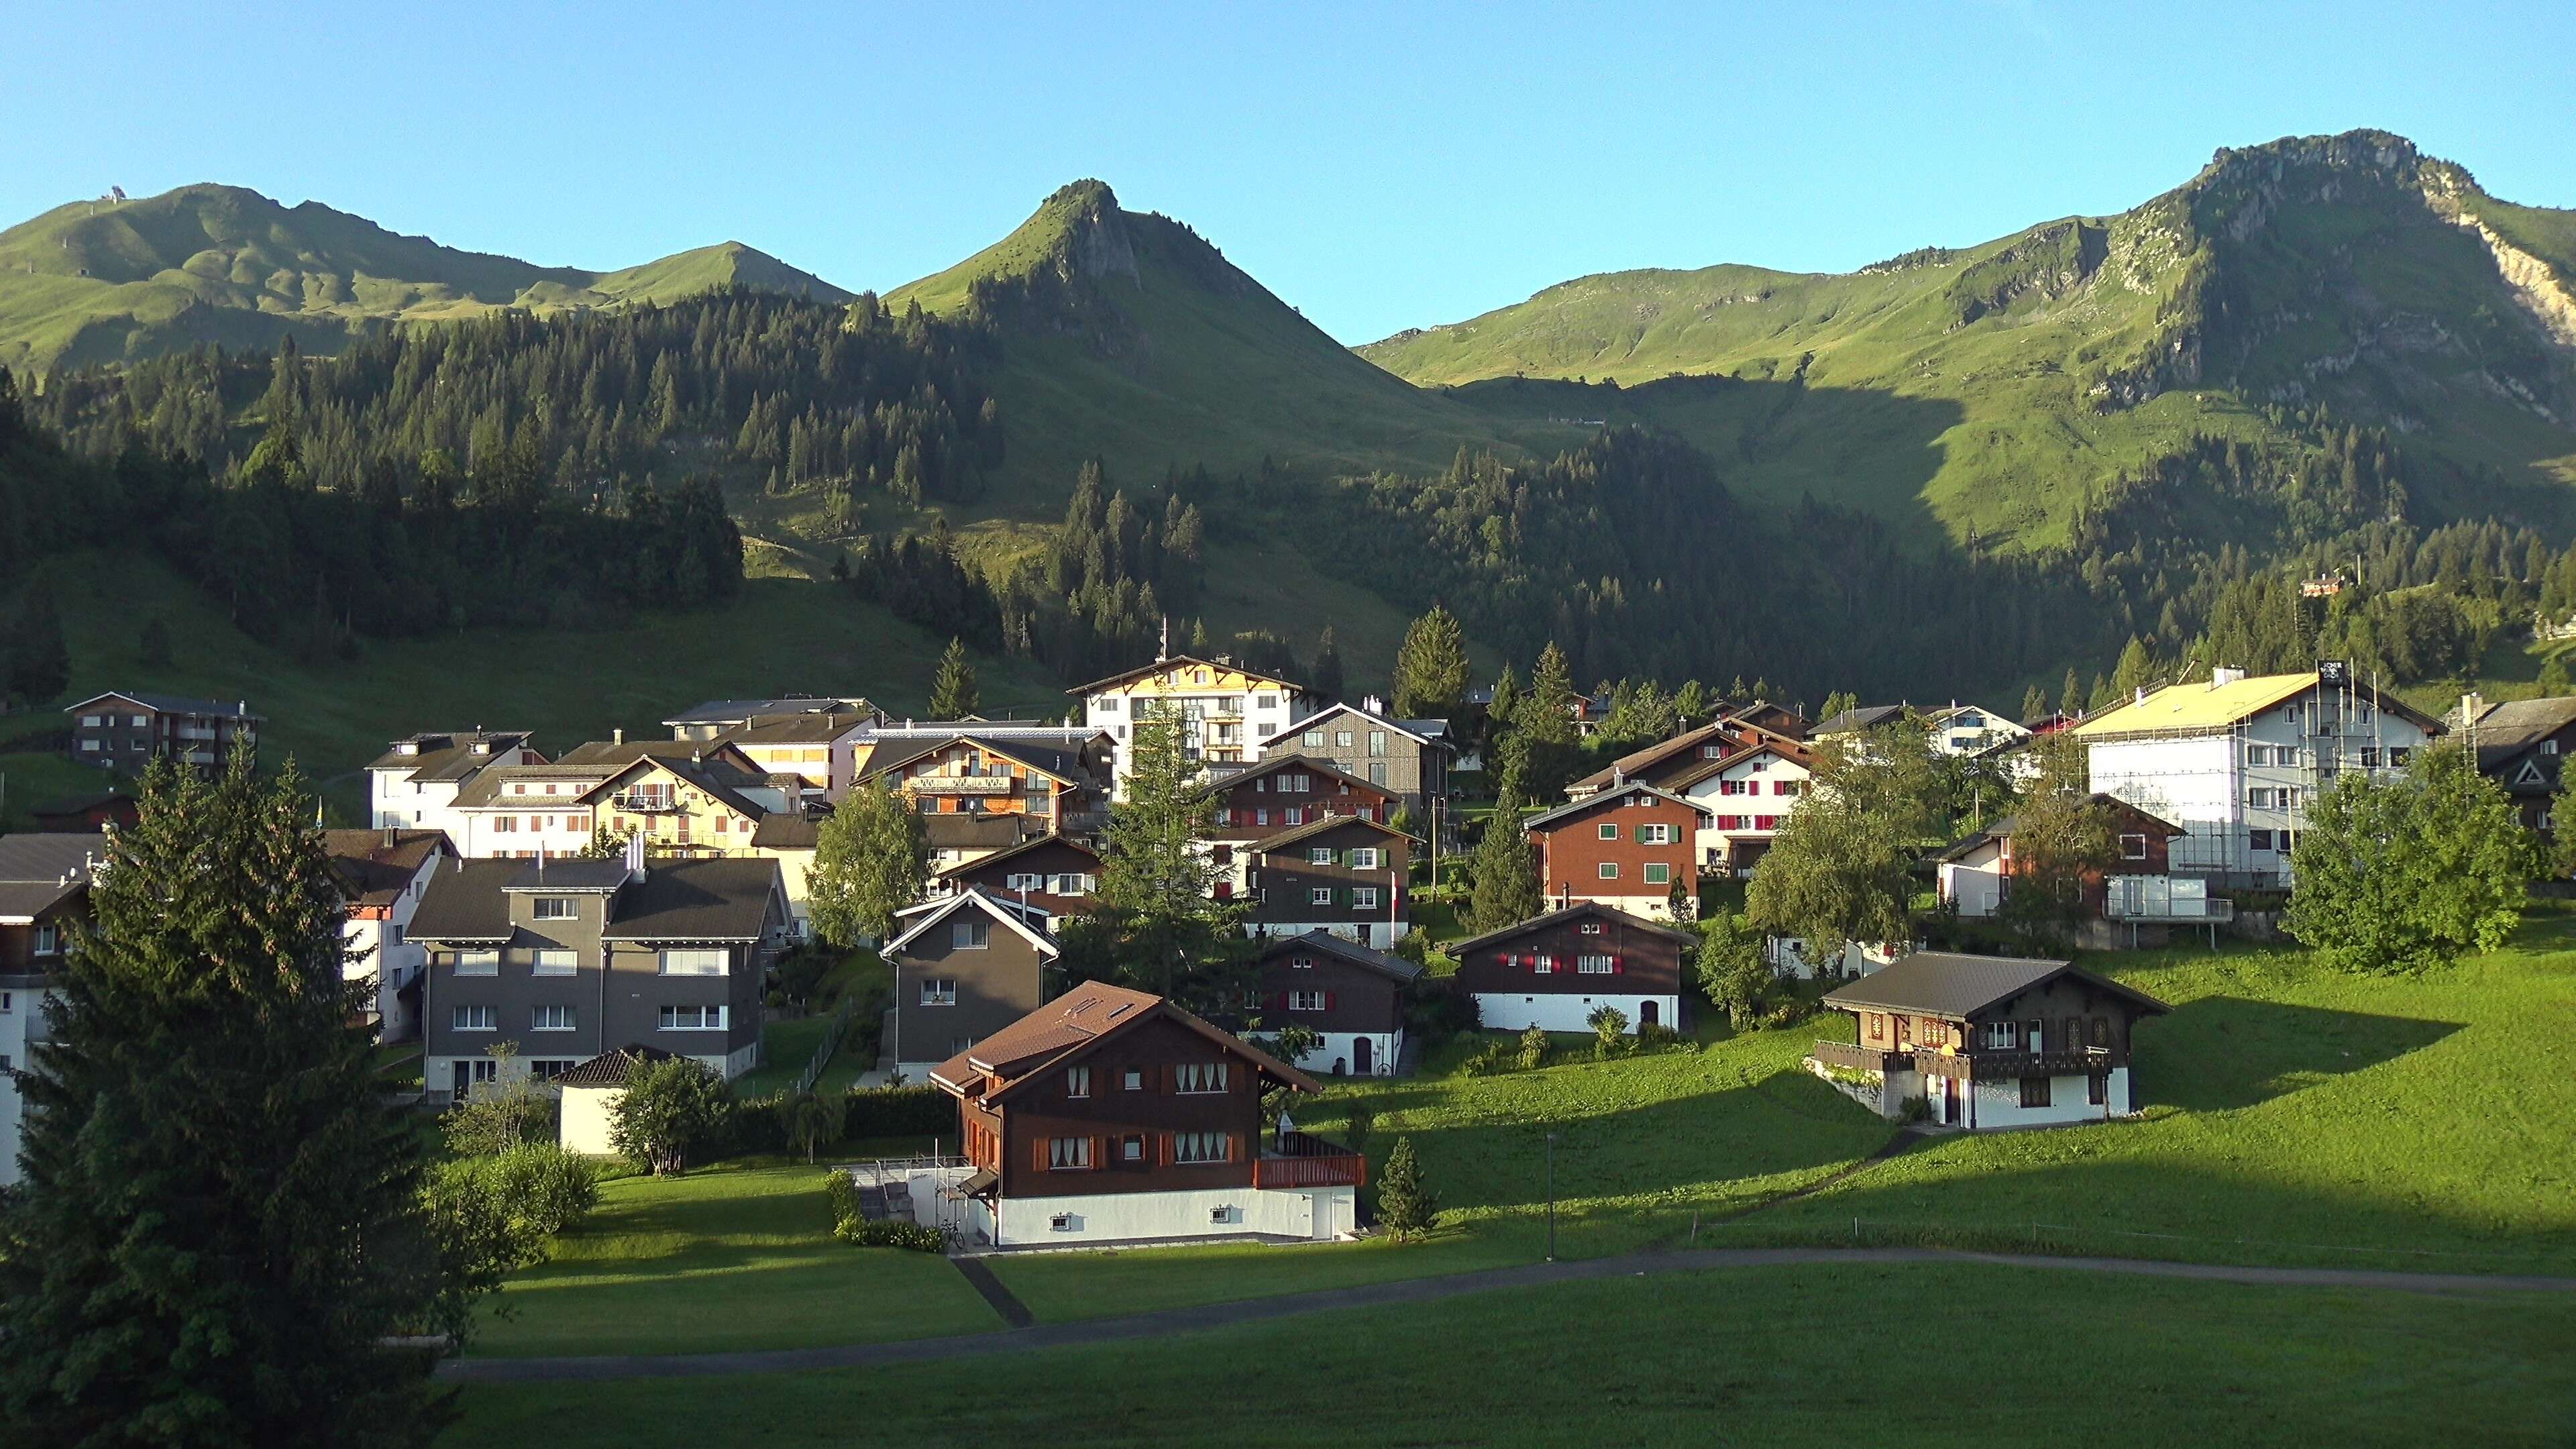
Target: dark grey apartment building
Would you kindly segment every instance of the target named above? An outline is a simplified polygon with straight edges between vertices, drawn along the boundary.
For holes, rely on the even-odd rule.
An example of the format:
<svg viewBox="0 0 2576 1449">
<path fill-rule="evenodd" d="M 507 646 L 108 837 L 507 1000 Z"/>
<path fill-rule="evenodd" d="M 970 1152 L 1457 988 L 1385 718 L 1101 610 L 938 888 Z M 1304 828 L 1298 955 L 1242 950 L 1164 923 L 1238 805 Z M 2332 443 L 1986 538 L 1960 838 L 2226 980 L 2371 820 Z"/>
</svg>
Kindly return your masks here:
<svg viewBox="0 0 2576 1449">
<path fill-rule="evenodd" d="M 155 693 L 109 692 L 69 706 L 65 712 L 73 717 L 71 757 L 78 763 L 137 774 L 156 756 L 165 754 L 208 775 L 223 770 L 234 750 L 256 753 L 258 730 L 265 718 L 250 712 L 245 701 L 226 702 Z"/>
<path fill-rule="evenodd" d="M 770 859 L 726 858 L 642 862 L 631 854 L 627 861 L 470 859 L 438 871 L 411 920 L 410 935 L 429 955 L 422 1000 L 425 1082 L 432 1093 L 452 1097 L 498 1075 L 490 1047 L 509 1042 L 525 1068 L 547 1079 L 606 1051 L 638 1044 L 699 1060 L 733 1078 L 759 1063 L 765 970 L 789 939 L 789 911 L 778 863 Z"/>
</svg>

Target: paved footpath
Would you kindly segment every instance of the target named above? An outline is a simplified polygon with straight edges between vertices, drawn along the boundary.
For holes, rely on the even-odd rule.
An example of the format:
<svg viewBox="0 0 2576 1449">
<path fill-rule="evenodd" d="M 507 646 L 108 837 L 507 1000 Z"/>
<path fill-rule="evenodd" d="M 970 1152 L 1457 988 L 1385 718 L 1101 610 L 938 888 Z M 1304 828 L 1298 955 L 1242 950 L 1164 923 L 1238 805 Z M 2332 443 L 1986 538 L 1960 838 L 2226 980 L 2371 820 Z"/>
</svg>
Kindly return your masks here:
<svg viewBox="0 0 2576 1449">
<path fill-rule="evenodd" d="M 2576 1278 L 2222 1266 L 2149 1260 L 1974 1252 L 1913 1248 L 1837 1249 L 1782 1248 L 1679 1250 L 1522 1266 L 1188 1307 L 1124 1317 L 1022 1327 L 986 1333 L 871 1344 L 691 1355 L 452 1359 L 438 1365 L 440 1378 L 471 1383 L 602 1380 L 786 1372 L 899 1364 L 1161 1336 L 1339 1309 L 1422 1303 L 1491 1290 L 1650 1274 L 1798 1264 L 1971 1263 L 2269 1286 L 2355 1288 L 2451 1294 L 2510 1292 L 2576 1292 Z"/>
</svg>

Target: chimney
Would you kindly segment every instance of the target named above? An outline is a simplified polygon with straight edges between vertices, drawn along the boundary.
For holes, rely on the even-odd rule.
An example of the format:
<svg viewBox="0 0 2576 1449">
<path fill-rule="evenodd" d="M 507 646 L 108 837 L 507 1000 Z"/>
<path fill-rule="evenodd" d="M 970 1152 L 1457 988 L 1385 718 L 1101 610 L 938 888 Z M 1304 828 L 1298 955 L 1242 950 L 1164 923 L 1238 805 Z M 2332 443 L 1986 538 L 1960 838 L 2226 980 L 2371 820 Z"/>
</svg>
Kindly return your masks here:
<svg viewBox="0 0 2576 1449">
<path fill-rule="evenodd" d="M 1362 706 L 1364 712 L 1381 715 L 1385 714 L 1386 708 L 1384 700 L 1379 696 L 1373 694 L 1363 697 Z"/>
<path fill-rule="evenodd" d="M 2463 694 L 2460 704 L 2462 728 L 2465 728 L 2476 724 L 2485 711 L 2485 703 L 2482 693 L 2477 691 L 2471 691 Z"/>
<path fill-rule="evenodd" d="M 622 727 L 616 727 L 612 729 L 612 743 L 622 745 L 623 743 L 623 731 Z"/>
<path fill-rule="evenodd" d="M 2240 667 L 2220 666 L 2213 668 L 2208 687 L 2212 690 L 2242 681 L 2247 677 L 2247 671 Z"/>
<path fill-rule="evenodd" d="M 383 844 L 386 849 L 391 850 L 397 846 L 397 828 L 389 825 L 385 829 L 383 835 Z"/>
</svg>

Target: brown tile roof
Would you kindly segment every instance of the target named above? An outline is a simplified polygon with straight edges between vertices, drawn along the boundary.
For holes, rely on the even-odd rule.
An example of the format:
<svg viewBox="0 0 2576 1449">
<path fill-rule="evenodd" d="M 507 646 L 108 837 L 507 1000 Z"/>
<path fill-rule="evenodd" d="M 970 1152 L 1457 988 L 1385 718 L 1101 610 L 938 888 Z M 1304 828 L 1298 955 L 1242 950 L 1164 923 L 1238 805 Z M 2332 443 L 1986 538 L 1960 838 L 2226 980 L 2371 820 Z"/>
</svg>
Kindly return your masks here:
<svg viewBox="0 0 2576 1449">
<path fill-rule="evenodd" d="M 391 904 L 408 886 L 426 859 L 448 847 L 444 831 L 431 829 L 364 830 L 346 829 L 323 831 L 324 849 L 350 892 L 353 904 L 372 906 Z"/>
<path fill-rule="evenodd" d="M 1823 1004 L 1840 1009 L 1875 1009 L 1964 1018 L 2060 977 L 2072 976 L 2095 988 L 2128 1001 L 2147 1013 L 2162 1014 L 2169 1009 L 2155 998 L 2061 960 L 2010 958 L 1942 952 L 1916 952 L 1823 997 Z"/>
<path fill-rule="evenodd" d="M 968 862 L 961 862 L 940 868 L 935 874 L 949 876 L 971 871 L 980 871 L 1048 845 L 1062 845 L 1087 857 L 1097 866 L 1101 859 L 1097 851 L 1080 840 L 1058 834 L 1049 834 L 1033 838 Z M 756 835 L 755 844 L 761 843 Z"/>
<path fill-rule="evenodd" d="M 1156 995 L 1100 982 L 1091 982 L 1078 986 L 931 1070 L 932 1080 L 958 1096 L 988 1099 L 1007 1095 L 1069 1053 L 1104 1042 L 1150 1019 L 1167 1018 L 1200 1034 L 1221 1049 L 1249 1060 L 1256 1071 L 1296 1090 L 1315 1092 L 1321 1087 L 1314 1079 Z"/>
<path fill-rule="evenodd" d="M 1589 915 L 1608 918 L 1628 927 L 1663 936 L 1685 945 L 1696 946 L 1700 939 L 1695 933 L 1641 917 L 1595 902 L 1586 901 L 1540 915 L 1507 927 L 1448 944 L 1444 949 L 1453 957 L 1459 957 L 1468 951 L 1509 940 L 1581 916 Z"/>
</svg>

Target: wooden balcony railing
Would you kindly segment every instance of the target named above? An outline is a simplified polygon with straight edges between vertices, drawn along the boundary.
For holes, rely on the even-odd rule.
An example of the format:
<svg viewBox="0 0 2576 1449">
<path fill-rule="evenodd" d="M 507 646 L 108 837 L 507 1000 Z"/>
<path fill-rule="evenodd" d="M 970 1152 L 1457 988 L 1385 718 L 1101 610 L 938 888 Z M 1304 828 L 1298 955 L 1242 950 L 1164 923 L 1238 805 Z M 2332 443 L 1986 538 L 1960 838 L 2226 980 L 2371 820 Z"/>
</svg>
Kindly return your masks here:
<svg viewBox="0 0 2576 1449">
<path fill-rule="evenodd" d="M 1253 1184 L 1255 1188 L 1293 1190 L 1323 1187 L 1364 1186 L 1367 1173 L 1366 1158 L 1342 1145 L 1301 1132 L 1290 1131 L 1276 1146 L 1266 1144 L 1253 1163 Z"/>
<path fill-rule="evenodd" d="M 2109 1049 L 2096 1047 L 2079 1047 L 2034 1052 L 2014 1049 L 1977 1050 L 1952 1054 L 1927 1051 L 1917 1053 L 1916 1066 L 1926 1074 L 1968 1080 L 2002 1080 L 2037 1076 L 2082 1075 L 2106 1071 L 2125 1062 Z"/>
<path fill-rule="evenodd" d="M 1909 1051 L 1893 1051 L 1846 1042 L 1819 1040 L 1813 1044 L 1810 1055 L 1825 1065 L 1857 1070 L 1882 1072 L 1911 1070 L 1913 1053 Z"/>
</svg>

